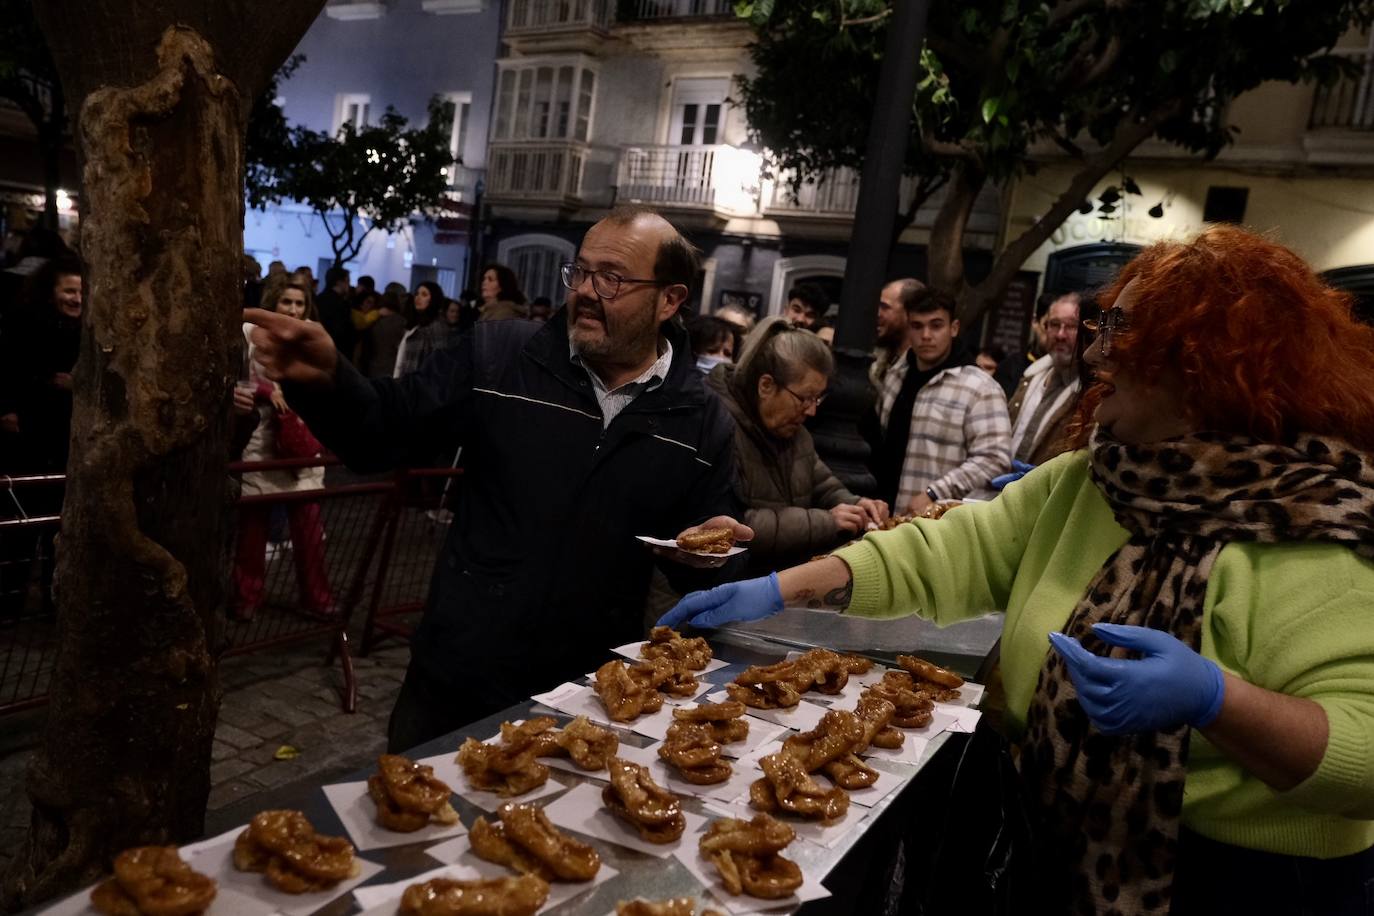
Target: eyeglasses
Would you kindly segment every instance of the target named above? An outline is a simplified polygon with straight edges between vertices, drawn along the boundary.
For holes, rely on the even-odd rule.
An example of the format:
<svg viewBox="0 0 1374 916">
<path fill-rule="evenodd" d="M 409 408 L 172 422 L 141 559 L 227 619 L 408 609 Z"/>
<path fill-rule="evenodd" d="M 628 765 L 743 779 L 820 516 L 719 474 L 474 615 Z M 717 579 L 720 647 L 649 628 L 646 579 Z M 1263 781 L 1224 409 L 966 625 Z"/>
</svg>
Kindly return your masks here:
<svg viewBox="0 0 1374 916">
<path fill-rule="evenodd" d="M 673 284 L 653 279 L 627 278 L 608 270 L 591 271 L 574 263 L 565 263 L 560 266 L 560 275 L 563 285 L 570 290 L 577 290 L 587 278 L 591 277 L 592 287 L 598 298 L 609 300 L 617 297 L 623 284 L 649 284 L 657 286 L 667 286 Z"/>
<path fill-rule="evenodd" d="M 804 397 L 798 394 L 790 388 L 784 385 L 780 385 L 781 388 L 797 400 L 803 411 L 820 406 L 827 396 L 828 392 L 823 392 L 813 397 Z"/>
<path fill-rule="evenodd" d="M 1094 334 L 1101 332 L 1101 353 L 1104 358 L 1110 354 L 1110 346 L 1112 335 L 1117 332 L 1128 329 L 1129 325 L 1123 309 L 1118 306 L 1113 306 L 1104 313 L 1102 320 L 1090 319 L 1084 319 L 1081 323 L 1084 329 Z"/>
</svg>

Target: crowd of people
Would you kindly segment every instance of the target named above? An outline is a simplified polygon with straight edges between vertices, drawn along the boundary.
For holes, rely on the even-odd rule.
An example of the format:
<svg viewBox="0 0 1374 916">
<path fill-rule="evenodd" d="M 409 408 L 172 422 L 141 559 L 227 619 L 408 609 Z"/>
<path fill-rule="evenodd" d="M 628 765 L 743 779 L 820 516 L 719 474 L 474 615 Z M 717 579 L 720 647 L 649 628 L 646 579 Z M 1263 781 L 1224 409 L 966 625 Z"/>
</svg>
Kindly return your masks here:
<svg viewBox="0 0 1374 916">
<path fill-rule="evenodd" d="M 965 342 L 954 297 L 915 278 L 895 278 L 880 290 L 870 376 L 873 406 L 861 419 L 875 489 L 858 494 L 828 469 L 808 432 L 834 376 L 824 289 L 798 284 L 779 316 L 761 320 L 734 306 L 683 320 L 700 264 L 694 246 L 667 220 L 648 208 L 620 207 L 591 227 L 561 273 L 565 304 L 526 303 L 510 270 L 491 264 L 469 306 L 426 281 L 409 293 L 330 269 L 317 296 L 313 275 L 274 264 L 245 302 L 246 364 L 234 404 L 253 428 L 245 455 L 272 457 L 328 450 L 364 473 L 461 453 L 465 479 L 388 732 L 392 751 L 409 749 L 585 672 L 608 648 L 642 636 L 652 579 L 660 574 L 678 597 L 659 623 L 708 628 L 807 608 L 880 619 L 918 614 L 942 624 L 1002 611 L 1003 745 L 1017 762 L 1037 899 L 1050 912 L 1291 912 L 1362 912 L 1374 870 L 1374 356 L 1374 330 L 1353 318 L 1352 304 L 1285 247 L 1231 225 L 1148 247 L 1104 289 L 1043 296 L 1023 352 L 982 351 Z M 32 412 L 70 409 L 70 372 L 79 339 L 80 270 L 57 258 L 33 284 L 32 326 L 45 342 L 23 354 L 25 394 L 9 389 L 0 413 L 7 435 L 43 428 Z M 304 602 L 320 616 L 335 612 L 318 554 L 319 510 L 304 502 L 290 520 Z M 638 543 L 636 535 L 670 538 L 723 526 L 751 549 L 721 565 Z M 237 614 L 250 617 L 260 596 L 264 519 L 240 534 Z M 264 472 L 254 486 L 316 487 L 304 471 Z"/>
</svg>

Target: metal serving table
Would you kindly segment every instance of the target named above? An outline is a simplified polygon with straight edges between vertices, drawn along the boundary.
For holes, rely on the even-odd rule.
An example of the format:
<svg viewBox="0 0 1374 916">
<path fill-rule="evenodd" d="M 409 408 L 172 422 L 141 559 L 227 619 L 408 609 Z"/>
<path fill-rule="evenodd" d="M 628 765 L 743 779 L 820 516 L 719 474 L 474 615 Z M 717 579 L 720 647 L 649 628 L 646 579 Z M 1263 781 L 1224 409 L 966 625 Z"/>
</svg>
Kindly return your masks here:
<svg viewBox="0 0 1374 916">
<path fill-rule="evenodd" d="M 797 839 L 786 852 L 808 875 L 822 874 L 832 897 L 802 905 L 797 911 L 807 916 L 875 913 L 901 863 L 896 861 L 898 844 L 914 814 L 920 774 L 933 759 L 956 752 L 965 736 L 946 732 L 932 738 L 916 767 L 879 759 L 867 761 L 875 767 L 906 777 L 904 784 L 874 805 L 863 820 L 831 848 Z M 614 912 L 616 902 L 640 896 L 656 899 L 691 895 L 707 901 L 703 887 L 675 857 L 659 858 L 584 836 L 618 875 L 550 912 L 564 916 L 603 916 Z M 789 650 L 819 644 L 834 645 L 823 627 L 799 627 L 783 637 L 754 628 L 726 628 L 710 637 L 716 657 L 731 664 L 706 676 L 707 681 L 725 684 L 748 665 L 774 663 Z M 563 724 L 571 717 L 528 700 L 407 752 L 414 759 L 452 753 L 469 737 L 486 740 L 499 731 L 500 722 L 551 714 Z M 322 833 L 342 833 L 344 828 L 318 786 L 294 786 L 268 793 L 256 800 L 258 809 L 285 807 L 302 810 Z M 362 852 L 360 856 L 386 868 L 367 884 L 398 882 L 437 867 L 436 861 L 423 853 L 435 841 Z M 901 651 L 915 651 L 970 675 L 977 667 L 982 655 L 939 651 L 920 642 L 901 647 Z M 320 916 L 347 916 L 360 910 L 349 894 L 317 911 Z M 456 794 L 453 801 L 465 825 L 484 812 Z M 549 778 L 568 786 L 594 781 L 577 773 L 555 769 Z M 649 739 L 620 727 L 621 742 L 640 747 L 654 743 Z M 683 797 L 684 808 L 714 819 L 699 798 Z M 338 781 L 363 779 L 371 770 L 362 770 Z M 941 793 L 939 786 L 926 786 L 926 793 Z M 869 653 L 882 662 L 888 652 Z M 559 796 L 540 798 L 546 804 Z M 974 639 L 980 645 L 990 640 Z"/>
</svg>

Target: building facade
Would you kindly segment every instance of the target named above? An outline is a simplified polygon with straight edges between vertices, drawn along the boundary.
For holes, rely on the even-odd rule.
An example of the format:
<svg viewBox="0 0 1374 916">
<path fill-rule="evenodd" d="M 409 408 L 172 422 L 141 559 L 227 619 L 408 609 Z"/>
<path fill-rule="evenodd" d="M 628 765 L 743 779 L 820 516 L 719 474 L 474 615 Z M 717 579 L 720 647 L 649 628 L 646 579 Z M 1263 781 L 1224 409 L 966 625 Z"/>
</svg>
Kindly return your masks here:
<svg viewBox="0 0 1374 916">
<path fill-rule="evenodd" d="M 461 295 L 471 266 L 471 218 L 486 160 L 488 123 L 501 18 L 500 0 L 330 0 L 295 51 L 306 59 L 281 87 L 279 100 L 288 122 L 333 133 L 347 120 L 360 125 L 374 122 L 389 105 L 417 126 L 426 123 L 428 100 L 437 94 L 453 104 L 454 122 L 451 147 L 456 163 L 449 168 L 450 188 L 443 215 L 435 220 L 416 220 L 397 233 L 373 232 L 349 267 L 354 277 L 371 274 L 380 286 L 395 280 L 412 289 L 423 280 L 435 280 L 451 296 Z M 245 250 L 265 266 L 272 260 L 283 260 L 289 268 L 309 265 L 320 277 L 333 259 L 330 241 L 317 215 L 301 204 L 288 203 L 245 213 Z"/>
<path fill-rule="evenodd" d="M 1102 284 L 1142 246 L 1161 239 L 1187 239 L 1212 221 L 1236 222 L 1268 235 L 1294 249 L 1334 283 L 1366 297 L 1374 296 L 1374 71 L 1374 47 L 1370 36 L 1351 32 L 1340 41 L 1336 51 L 1364 64 L 1363 74 L 1328 87 L 1270 83 L 1235 99 L 1224 117 L 1239 129 L 1235 142 L 1210 163 L 1154 140 L 1142 145 L 1122 169 L 1140 186 L 1142 194 L 1126 196 L 1121 209 L 1111 218 L 1075 213 L 1026 261 L 1025 270 L 1046 290 L 1092 289 Z M 1030 225 L 1068 182 L 1071 170 L 1063 158 L 1044 148 L 1039 172 L 1016 183 L 1006 197 L 1004 236 L 1013 237 Z M 1103 181 L 1092 197 L 1121 180 L 1117 174 Z"/>
<path fill-rule="evenodd" d="M 843 169 L 793 194 L 787 181 L 769 176 L 763 152 L 751 144 L 744 110 L 734 102 L 736 78 L 749 72 L 750 26 L 734 17 L 733 0 L 507 0 L 487 163 L 483 256 L 512 266 L 527 295 L 562 300 L 556 266 L 571 259 L 586 228 L 619 202 L 643 203 L 663 211 L 704 253 L 704 269 L 693 306 L 708 313 L 726 303 L 743 304 L 761 316 L 780 312 L 790 286 L 802 280 L 817 281 L 837 300 L 858 191 L 858 175 Z M 925 276 L 924 243 L 938 200 L 923 208 L 899 248 L 892 275 Z M 969 234 L 975 260 L 992 250 L 998 225 L 998 197 L 991 190 L 977 207 Z"/>
</svg>

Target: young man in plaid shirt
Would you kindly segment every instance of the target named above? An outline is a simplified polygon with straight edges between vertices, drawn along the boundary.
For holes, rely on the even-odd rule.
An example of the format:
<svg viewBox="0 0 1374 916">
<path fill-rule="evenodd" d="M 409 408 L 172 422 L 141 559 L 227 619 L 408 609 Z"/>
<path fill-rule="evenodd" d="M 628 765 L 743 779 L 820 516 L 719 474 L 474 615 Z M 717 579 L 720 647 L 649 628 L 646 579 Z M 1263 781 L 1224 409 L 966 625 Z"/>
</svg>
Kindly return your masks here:
<svg viewBox="0 0 1374 916">
<path fill-rule="evenodd" d="M 936 500 L 991 497 L 990 481 L 1010 468 L 1010 427 L 1005 396 L 999 384 L 977 367 L 957 337 L 960 323 L 954 318 L 955 303 L 949 295 L 927 287 L 907 302 L 910 349 L 907 370 L 900 378 L 889 372 L 885 386 L 897 386 L 901 391 L 879 391 L 879 406 L 901 411 L 911 402 L 911 420 L 893 513 L 921 514 Z M 880 423 L 887 429 L 890 417 L 879 416 Z"/>
</svg>

